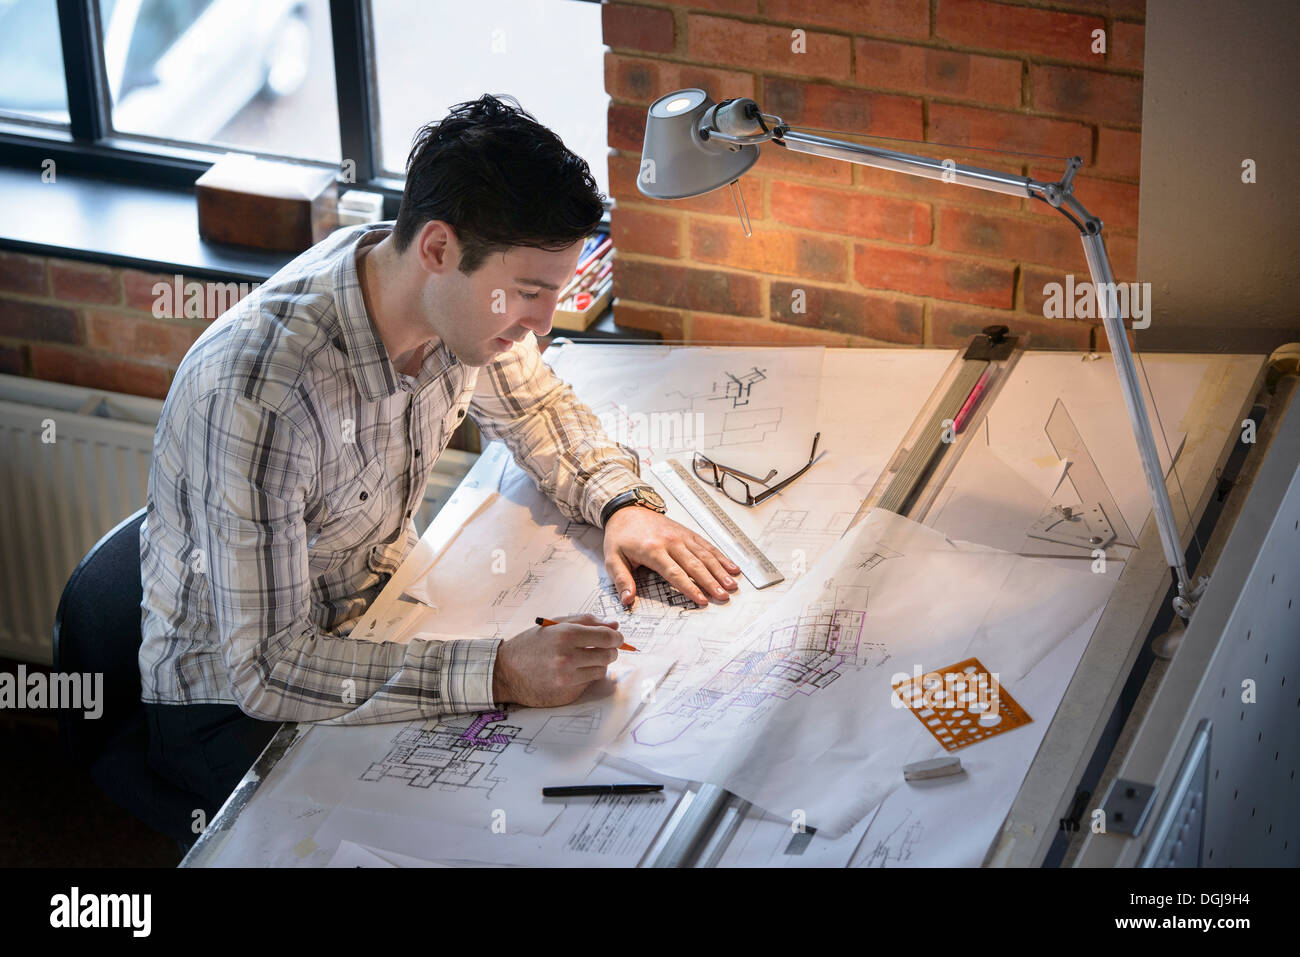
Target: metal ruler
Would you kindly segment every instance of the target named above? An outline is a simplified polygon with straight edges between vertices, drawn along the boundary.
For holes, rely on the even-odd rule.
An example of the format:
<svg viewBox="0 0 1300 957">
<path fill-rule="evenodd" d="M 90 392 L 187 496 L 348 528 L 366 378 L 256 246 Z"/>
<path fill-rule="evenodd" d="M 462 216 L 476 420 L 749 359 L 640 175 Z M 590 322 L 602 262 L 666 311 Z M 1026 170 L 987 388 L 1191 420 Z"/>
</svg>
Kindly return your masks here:
<svg viewBox="0 0 1300 957">
<path fill-rule="evenodd" d="M 779 570 L 761 551 L 757 546 L 713 500 L 701 490 L 690 472 L 674 458 L 654 464 L 652 471 L 712 540 L 733 559 L 753 586 L 760 589 L 785 580 Z"/>
</svg>

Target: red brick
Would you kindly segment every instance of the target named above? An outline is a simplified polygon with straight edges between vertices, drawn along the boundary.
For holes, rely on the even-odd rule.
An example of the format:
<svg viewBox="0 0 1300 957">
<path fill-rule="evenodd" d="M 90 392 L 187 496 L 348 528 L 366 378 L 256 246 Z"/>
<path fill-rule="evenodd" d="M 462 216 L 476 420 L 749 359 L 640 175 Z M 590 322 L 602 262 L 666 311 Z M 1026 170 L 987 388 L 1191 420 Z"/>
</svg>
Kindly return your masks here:
<svg viewBox="0 0 1300 957">
<path fill-rule="evenodd" d="M 620 204 L 611 212 L 611 227 L 614 247 L 622 253 L 638 253 L 669 258 L 680 258 L 683 250 L 684 221 L 682 216 L 666 214 Z"/>
<path fill-rule="evenodd" d="M 769 346 L 822 346 L 843 347 L 858 344 L 853 337 L 844 334 L 774 322 L 736 318 L 729 316 L 695 312 L 690 314 L 688 321 L 688 341 L 693 344 L 739 345 L 756 347 Z"/>
<path fill-rule="evenodd" d="M 50 260 L 50 274 L 53 298 L 66 301 L 105 304 L 115 304 L 121 301 L 121 284 L 118 270 L 103 266 L 96 266 Z"/>
<path fill-rule="evenodd" d="M 672 11 L 667 9 L 616 3 L 607 3 L 602 5 L 603 42 L 612 48 L 627 48 L 638 51 L 666 53 L 674 50 L 674 24 Z"/>
<path fill-rule="evenodd" d="M 0 336 L 19 339 L 76 344 L 83 341 L 82 329 L 77 312 L 65 307 L 4 297 L 0 299 Z"/>
<path fill-rule="evenodd" d="M 692 61 L 750 68 L 760 63 L 765 71 L 842 80 L 850 79 L 850 38 L 807 30 L 803 40 L 803 52 L 794 52 L 792 32 L 788 27 L 740 22 L 733 19 L 690 13 L 687 19 L 687 48 Z"/>
<path fill-rule="evenodd" d="M 1101 16 L 1122 18 L 1129 20 L 1142 20 L 1146 17 L 1147 0 L 1067 0 L 1069 1 L 1058 5 L 1070 7 L 1074 12 L 1094 13 Z"/>
<path fill-rule="evenodd" d="M 792 127 L 829 129 L 854 134 L 895 137 L 919 141 L 923 134 L 922 101 L 918 98 L 876 93 L 780 78 L 765 78 L 761 106 L 765 112 L 779 116 Z"/>
<path fill-rule="evenodd" d="M 243 294 L 251 292 L 255 284 L 249 283 L 181 276 L 179 302 L 176 291 L 177 277 L 127 270 L 122 275 L 124 302 L 127 307 L 149 313 L 156 318 L 187 318 L 212 320 L 243 298 Z M 186 316 L 186 310 L 191 307 L 191 295 L 198 289 L 202 293 L 201 316 Z M 166 287 L 166 293 L 153 291 L 159 283 Z M 159 311 L 155 313 L 155 303 Z"/>
<path fill-rule="evenodd" d="M 611 101 L 608 110 L 608 145 L 612 148 L 640 154 L 643 148 L 647 116 L 646 109 L 639 106 L 623 104 Z"/>
<path fill-rule="evenodd" d="M 770 205 L 773 217 L 792 226 L 903 243 L 926 245 L 931 241 L 931 213 L 928 204 L 907 200 L 893 199 L 782 181 L 774 181 L 771 185 Z"/>
<path fill-rule="evenodd" d="M 773 281 L 770 290 L 770 316 L 774 321 L 866 337 L 886 342 L 918 344 L 922 343 L 923 309 L 922 303 L 883 295 L 819 287 L 801 283 Z M 800 313 L 794 310 L 795 292 L 802 289 L 804 310 Z"/>
<path fill-rule="evenodd" d="M 1044 304 L 1046 299 L 1044 288 L 1051 283 L 1060 283 L 1063 288 L 1066 281 L 1066 271 L 1028 265 L 1021 268 L 1021 279 L 1023 287 L 1023 300 L 1020 308 L 1025 312 L 1044 318 Z M 1075 283 L 1091 280 L 1086 270 L 1081 273 L 1074 273 Z"/>
<path fill-rule="evenodd" d="M 1040 220 L 1036 217 L 1012 217 L 991 213 L 945 208 L 940 211 L 939 246 L 946 250 L 989 257 L 1050 265 L 1068 272 L 1087 274 L 1087 267 L 1078 231 L 1064 219 L 1058 224 Z M 1131 281 L 1136 268 L 1136 237 L 1109 235 L 1105 241 L 1116 281 Z"/>
<path fill-rule="evenodd" d="M 781 20 L 797 26 L 804 24 L 842 29 L 873 36 L 929 37 L 930 29 L 928 3 L 923 0 L 820 0 L 816 3 L 810 3 L 806 0 L 767 0 L 764 9 L 765 17 Z"/>
<path fill-rule="evenodd" d="M 1109 54 L 1109 65 L 1117 68 L 1139 70 L 1144 70 L 1144 25 L 1135 23 L 1115 22 L 1108 40 Z"/>
<path fill-rule="evenodd" d="M 1091 122 L 1130 125 L 1141 124 L 1143 78 L 1080 69 L 1033 64 L 1030 68 L 1032 107 L 1036 112 L 1060 114 L 1077 117 Z"/>
<path fill-rule="evenodd" d="M 1010 195 L 988 191 L 878 168 L 857 165 L 852 167 L 856 184 L 873 192 L 897 196 L 913 196 L 932 203 L 947 205 L 966 205 L 1015 211 L 1021 208 L 1022 200 Z M 1003 165 L 982 160 L 974 164 L 985 169 L 1000 169 Z M 1020 170 L 1002 169 L 1020 176 Z"/>
<path fill-rule="evenodd" d="M 805 177 L 849 186 L 853 180 L 853 166 L 845 162 L 770 145 L 760 147 L 760 158 L 754 169 L 775 175 Z"/>
<path fill-rule="evenodd" d="M 1022 311 L 1036 317 L 1048 318 L 1045 314 L 1044 305 L 1047 300 L 1043 290 L 1051 283 L 1061 284 L 1063 295 L 1068 283 L 1066 274 L 1060 271 L 1043 269 L 1038 267 L 1027 267 L 1021 272 L 1024 286 Z M 1073 273 L 1074 296 L 1077 302 L 1080 284 L 1092 283 L 1088 271 L 1080 273 Z M 1100 323 L 1100 318 L 1095 315 L 1090 319 L 1079 316 L 1079 321 Z M 1143 291 L 1143 303 L 1147 303 L 1147 293 Z M 1131 326 L 1133 319 L 1125 319 L 1125 324 Z M 1135 280 L 1128 279 L 1116 281 L 1131 282 Z"/>
<path fill-rule="evenodd" d="M 745 15 L 756 15 L 760 12 L 758 0 L 690 0 L 689 6 L 693 8 L 714 10 L 720 12 Z"/>
<path fill-rule="evenodd" d="M 868 288 L 891 290 L 999 308 L 1011 308 L 1014 303 L 1014 266 L 1008 263 L 991 263 L 957 257 L 939 255 L 930 250 L 919 251 L 858 244 L 855 248 L 855 280 Z"/>
<path fill-rule="evenodd" d="M 121 277 L 124 295 L 124 304 L 129 307 L 152 313 L 155 302 L 158 297 L 153 290 L 156 283 L 161 283 L 174 288 L 175 276 L 143 272 L 135 270 L 123 270 Z M 181 276 L 182 288 L 185 278 Z"/>
<path fill-rule="evenodd" d="M 620 300 L 616 302 L 614 310 L 614 321 L 617 326 L 624 328 L 659 332 L 665 342 L 681 342 L 685 340 L 683 316 L 679 311 L 656 308 L 633 302 L 624 302 Z"/>
<path fill-rule="evenodd" d="M 1100 218 L 1107 230 L 1138 230 L 1139 186 L 1133 184 L 1076 176 L 1073 182 L 1074 194 L 1080 203 L 1092 214 Z M 1049 205 L 1032 201 L 1025 206 L 1030 212 L 1062 221 L 1060 213 Z M 1030 176 L 1041 181 L 1053 181 L 1059 178 L 1063 169 L 1030 168 Z"/>
<path fill-rule="evenodd" d="M 855 81 L 860 85 L 949 98 L 971 100 L 989 106 L 1020 107 L 1022 98 L 1022 63 L 1017 60 L 974 55 L 960 52 L 925 48 L 858 37 L 855 41 Z"/>
<path fill-rule="evenodd" d="M 643 260 L 619 258 L 615 268 L 615 296 L 664 307 L 756 316 L 763 315 L 762 294 L 760 280 L 752 275 L 725 272 L 710 268 L 690 268 Z"/>
<path fill-rule="evenodd" d="M 1092 143 L 1091 130 L 1083 124 L 1006 112 L 979 109 L 949 104 L 931 103 L 926 139 L 934 142 L 996 150 L 1010 150 L 1051 155 L 1076 155 L 1087 157 L 1091 155 Z"/>
<path fill-rule="evenodd" d="M 844 282 L 848 274 L 848 253 L 844 242 L 812 235 L 800 234 L 783 227 L 775 228 L 768 224 L 754 221 L 752 236 L 747 238 L 739 225 L 712 221 L 695 220 L 689 224 L 691 256 L 696 260 L 755 271 L 832 282 Z"/>
<path fill-rule="evenodd" d="M 1091 52 L 1093 29 L 1104 29 L 1106 23 L 1099 17 L 1049 11 L 978 0 L 938 0 L 935 24 L 935 37 L 961 46 L 1004 51 L 1016 54 L 1031 54 L 1052 59 L 1096 63 L 1102 58 Z"/>
<path fill-rule="evenodd" d="M 1141 133 L 1137 131 L 1118 130 L 1102 126 L 1098 132 L 1097 164 L 1092 168 L 1098 172 L 1133 178 L 1140 177 L 1141 162 Z"/>
<path fill-rule="evenodd" d="M 26 363 L 25 352 L 23 346 L 0 346 L 0 374 L 15 375 L 25 375 Z"/>
<path fill-rule="evenodd" d="M 171 371 L 160 366 L 149 365 L 124 359 L 99 356 L 80 351 L 54 346 L 32 345 L 31 350 L 32 375 L 37 378 L 62 382 L 69 384 L 161 399 L 165 397 L 172 377 Z"/>
<path fill-rule="evenodd" d="M 616 100 L 630 101 L 646 107 L 655 100 L 675 90 L 692 87 L 703 89 L 716 101 L 733 97 L 754 97 L 756 91 L 754 75 L 745 72 L 716 69 L 696 65 L 633 57 L 608 51 L 605 56 L 605 76 L 606 92 Z"/>
<path fill-rule="evenodd" d="M 203 330 L 202 321 L 182 319 L 144 319 L 125 313 L 90 310 L 86 314 L 87 344 L 90 348 L 115 355 L 162 361 L 170 365 L 178 365 Z"/>
<path fill-rule="evenodd" d="M 986 326 L 992 324 L 1006 324 L 1014 335 L 1029 334 L 1028 348 L 1041 350 L 1045 349 L 1086 351 L 1091 348 L 1092 326 L 1084 321 L 1036 319 L 1017 313 L 938 303 L 932 303 L 930 316 L 932 344 L 942 346 L 963 346 Z"/>
<path fill-rule="evenodd" d="M 1110 235 L 1105 238 L 1105 242 L 1115 280 L 1128 282 L 1137 280 L 1137 246 L 1138 242 L 1136 237 L 1117 235 Z"/>
<path fill-rule="evenodd" d="M 43 296 L 48 294 L 48 288 L 46 272 L 46 260 L 42 257 L 30 256 L 9 252 L 0 252 L 0 291 L 11 292 L 29 295 Z"/>
</svg>

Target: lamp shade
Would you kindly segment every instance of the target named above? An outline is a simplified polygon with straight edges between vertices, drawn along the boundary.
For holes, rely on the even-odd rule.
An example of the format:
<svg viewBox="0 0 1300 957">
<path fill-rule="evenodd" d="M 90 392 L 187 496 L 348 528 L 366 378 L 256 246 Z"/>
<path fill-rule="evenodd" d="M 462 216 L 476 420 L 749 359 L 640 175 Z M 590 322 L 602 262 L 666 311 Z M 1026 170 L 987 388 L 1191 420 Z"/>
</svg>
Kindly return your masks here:
<svg viewBox="0 0 1300 957">
<path fill-rule="evenodd" d="M 707 141 L 700 136 L 699 125 L 706 112 L 714 106 L 714 101 L 700 88 L 688 88 L 667 94 L 651 104 L 648 112 L 641 167 L 636 184 L 643 194 L 656 199 L 679 199 L 706 193 L 732 182 L 748 170 L 758 160 L 759 148 L 752 145 L 739 147 L 719 141 Z"/>
</svg>

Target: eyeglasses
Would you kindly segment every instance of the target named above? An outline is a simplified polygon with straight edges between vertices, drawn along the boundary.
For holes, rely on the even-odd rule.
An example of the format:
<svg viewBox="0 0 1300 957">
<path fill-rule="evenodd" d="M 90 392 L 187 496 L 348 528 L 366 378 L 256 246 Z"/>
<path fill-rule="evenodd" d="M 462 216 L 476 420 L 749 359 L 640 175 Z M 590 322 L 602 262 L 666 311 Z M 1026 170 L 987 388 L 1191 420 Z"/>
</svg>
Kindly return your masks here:
<svg viewBox="0 0 1300 957">
<path fill-rule="evenodd" d="M 814 462 L 821 433 L 816 433 L 807 463 L 786 479 L 754 496 L 746 479 L 765 485 L 776 475 L 776 469 L 772 469 L 764 479 L 719 464 L 698 452 L 693 455 L 693 468 L 696 475 L 703 481 L 722 491 L 730 499 L 744 506 L 756 506 L 776 494 L 799 478 Z"/>
</svg>

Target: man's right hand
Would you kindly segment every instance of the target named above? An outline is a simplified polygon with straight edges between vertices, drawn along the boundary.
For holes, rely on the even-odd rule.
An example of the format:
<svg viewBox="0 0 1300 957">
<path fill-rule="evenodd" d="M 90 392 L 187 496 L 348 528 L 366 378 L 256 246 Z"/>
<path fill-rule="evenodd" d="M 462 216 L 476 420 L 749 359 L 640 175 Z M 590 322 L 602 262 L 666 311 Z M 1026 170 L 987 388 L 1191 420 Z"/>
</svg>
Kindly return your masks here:
<svg viewBox="0 0 1300 957">
<path fill-rule="evenodd" d="M 624 642 L 616 622 L 605 622 L 590 614 L 555 619 L 555 625 L 533 627 L 501 643 L 497 654 L 492 682 L 494 700 L 532 707 L 552 707 L 567 704 L 577 699 L 590 683 L 605 677 L 607 666 L 617 659 L 619 646 Z"/>
</svg>

